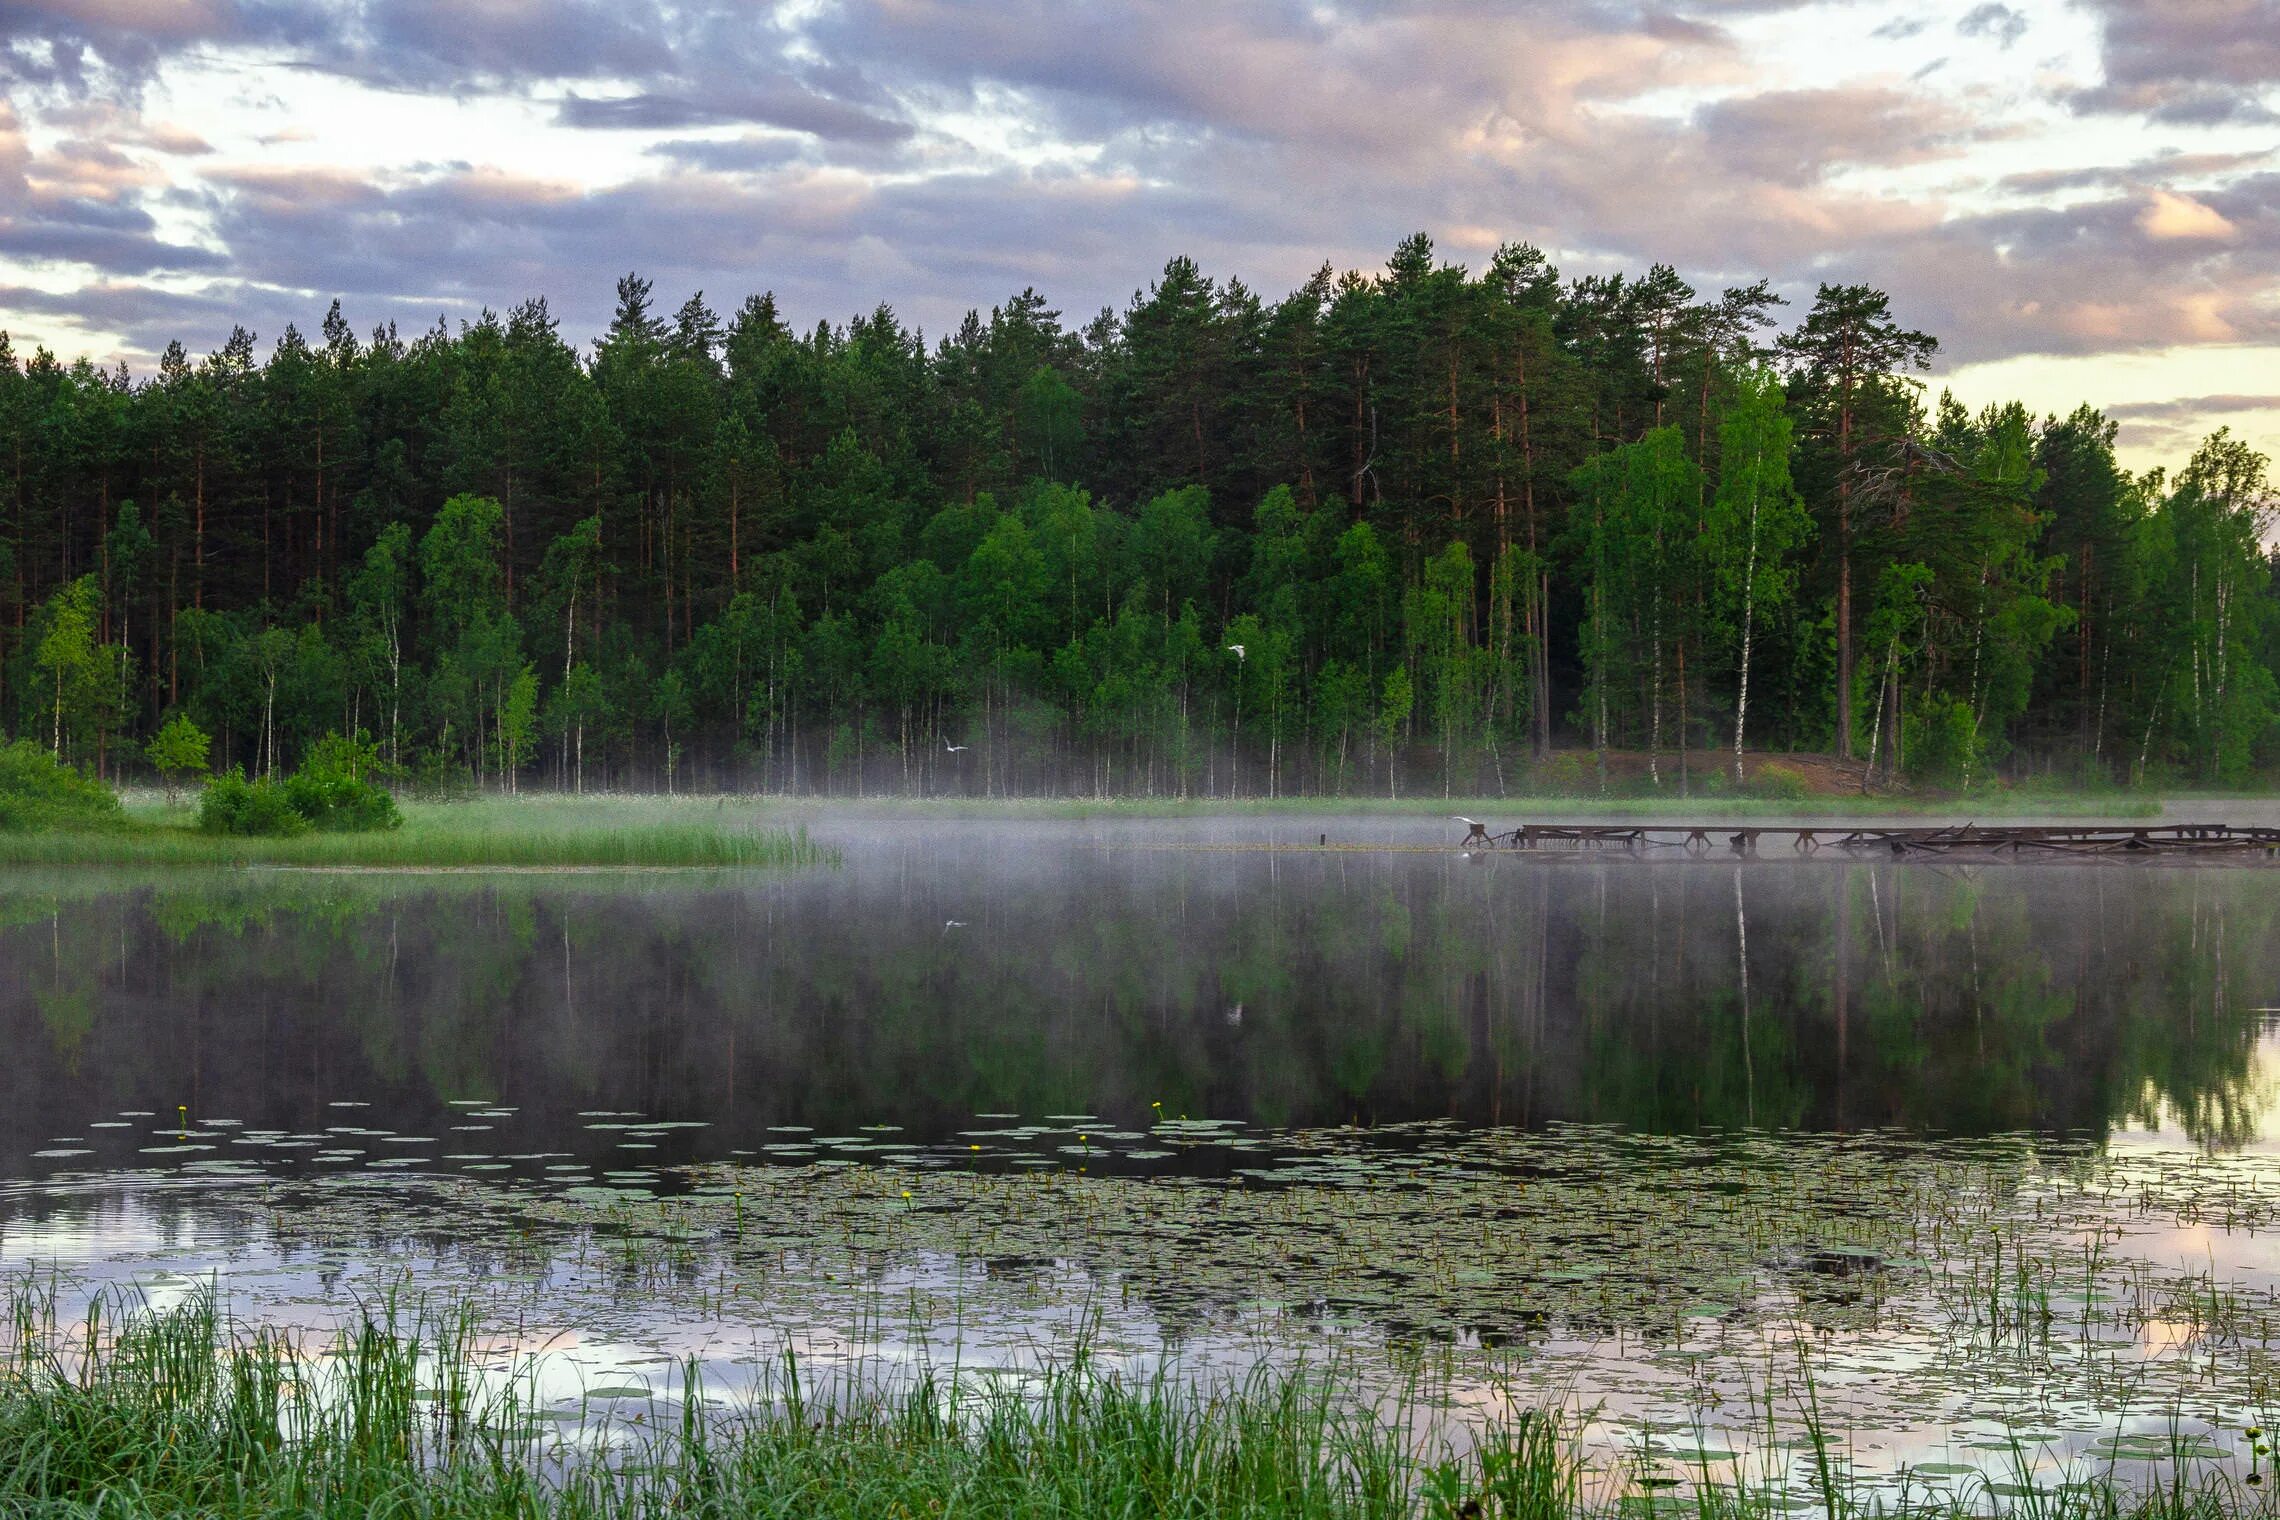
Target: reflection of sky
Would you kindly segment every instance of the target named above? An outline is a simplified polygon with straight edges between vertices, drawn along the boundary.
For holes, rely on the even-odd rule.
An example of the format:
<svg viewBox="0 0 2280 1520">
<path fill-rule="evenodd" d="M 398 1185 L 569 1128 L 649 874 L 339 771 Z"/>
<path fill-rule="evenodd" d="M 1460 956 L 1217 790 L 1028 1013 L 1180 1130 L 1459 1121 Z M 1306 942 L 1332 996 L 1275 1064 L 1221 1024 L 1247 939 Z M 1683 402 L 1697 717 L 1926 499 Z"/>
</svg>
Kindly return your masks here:
<svg viewBox="0 0 2280 1520">
<path fill-rule="evenodd" d="M 1951 1323 L 1923 1287 L 1847 1281 L 1803 1290 L 1889 1296 L 1877 1312 L 1832 1326 L 1805 1318 L 1796 1274 L 1767 1267 L 1730 1307 L 1708 1306 L 1674 1338 L 1643 1326 L 1584 1336 L 1558 1327 L 1529 1344 L 1392 1345 L 1368 1319 L 1297 1315 L 1239 1304 L 1168 1339 L 1142 1292 L 1112 1269 L 1048 1262 L 1012 1271 L 928 1253 L 868 1256 L 828 1294 L 807 1292 L 831 1261 L 787 1256 L 774 1274 L 698 1249 L 630 1271 L 609 1240 L 571 1232 L 509 1269 L 492 1256 L 463 1250 L 430 1219 L 409 1235 L 385 1227 L 386 1194 L 374 1194 L 374 1227 L 356 1244 L 281 1243 L 268 1224 L 260 1184 L 216 1179 L 191 1185 L 153 1179 L 91 1193 L 67 1182 L 40 1187 L 42 1215 L 26 1218 L 24 1192 L 0 1196 L 0 1270 L 55 1273 L 67 1319 L 96 1294 L 115 1293 L 152 1312 L 175 1306 L 211 1280 L 232 1316 L 293 1331 L 308 1354 L 362 1315 L 473 1302 L 485 1388 L 524 1390 L 569 1439 L 610 1439 L 590 1425 L 668 1414 L 694 1364 L 707 1398 L 728 1407 L 775 1395 L 789 1354 L 822 1401 L 859 1386 L 905 1386 L 922 1371 L 1005 1384 L 1067 1361 L 1081 1342 L 1103 1370 L 1233 1380 L 1256 1366 L 1342 1365 L 1374 1399 L 1424 1396 L 1431 1439 L 1466 1440 L 1467 1421 L 1555 1404 L 1569 1409 L 1587 1448 L 1678 1477 L 1705 1460 L 1721 1471 L 1803 1479 L 1809 1454 L 1796 1444 L 1812 1413 L 1838 1439 L 1834 1459 L 1864 1482 L 1886 1484 L 1898 1468 L 1934 1464 L 1931 1482 L 1956 1483 L 1966 1468 L 2005 1478 L 2106 1459 L 2118 1433 L 2224 1435 L 2260 1413 L 2242 1404 L 2241 1344 L 2218 1345 L 2155 1303 L 2139 1323 L 2028 1347 Z M 2243 1290 L 2280 1286 L 2274 1236 L 2146 1214 L 2125 1200 L 2098 1233 L 2107 1261 L 2198 1274 Z M 2225 1179 L 2268 1169 L 2269 1143 L 2212 1158 L 2175 1132 L 2151 1131 L 2120 1140 L 2122 1189 L 2150 1168 L 2183 1168 L 2221 1197 Z M 2060 1324 L 2082 1298 L 2060 1285 Z"/>
<path fill-rule="evenodd" d="M 2280 1156 L 2280 1008 L 2255 1008 L 2264 1015 L 2264 1028 L 2249 1054 L 2246 1079 L 2237 1090 L 2228 1089 L 2226 1096 L 2238 1104 L 2237 1116 L 2247 1122 L 2239 1150 L 2249 1155 Z M 2150 1090 L 2136 1106 L 2141 1110 L 2140 1122 L 2116 1124 L 2109 1144 L 2122 1150 L 2165 1150 L 2192 1146 L 2196 1138 L 2191 1116 Z M 2142 1122 L 2142 1111 L 2150 1111 L 2156 1121 L 2149 1126 Z"/>
</svg>

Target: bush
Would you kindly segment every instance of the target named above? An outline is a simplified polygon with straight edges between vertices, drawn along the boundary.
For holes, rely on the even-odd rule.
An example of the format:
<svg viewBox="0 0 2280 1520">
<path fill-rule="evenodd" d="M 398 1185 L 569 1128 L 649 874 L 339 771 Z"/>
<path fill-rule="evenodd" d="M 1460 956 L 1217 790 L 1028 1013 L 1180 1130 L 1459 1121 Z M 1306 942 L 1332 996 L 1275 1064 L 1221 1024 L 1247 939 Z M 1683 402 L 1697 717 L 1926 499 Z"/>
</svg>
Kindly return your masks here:
<svg viewBox="0 0 2280 1520">
<path fill-rule="evenodd" d="M 1582 756 L 1572 752 L 1559 752 L 1548 756 L 1534 766 L 1528 781 L 1528 788 L 1537 794 L 1555 797 L 1583 797 L 1597 792 L 1595 780 L 1587 770 Z"/>
<path fill-rule="evenodd" d="M 29 741 L 21 740 L 0 747 L 0 832 L 117 826 L 124 818 L 118 800 L 107 786 L 55 761 L 48 751 Z"/>
<path fill-rule="evenodd" d="M 248 780 L 237 770 L 209 782 L 200 801 L 200 827 L 211 833 L 280 836 L 308 832 L 370 832 L 396 829 L 403 820 L 391 794 L 365 778 L 378 764 L 374 745 L 334 734 L 314 744 L 300 771 L 279 782 Z"/>
<path fill-rule="evenodd" d="M 260 779 L 249 781 L 237 767 L 229 772 L 210 778 L 203 788 L 199 803 L 199 827 L 207 833 L 247 836 L 289 836 L 306 832 L 311 824 L 293 804 L 286 785 Z"/>
<path fill-rule="evenodd" d="M 1760 764 L 1748 777 L 1744 791 L 1748 796 L 1759 799 L 1788 801 L 1803 800 L 1811 795 L 1810 783 L 1802 773 L 1790 767 L 1769 761 Z"/>
<path fill-rule="evenodd" d="M 369 832 L 399 828 L 402 819 L 391 794 L 367 779 L 380 768 L 377 746 L 361 738 L 336 734 L 325 736 L 312 746 L 299 771 L 285 783 L 293 807 L 314 829 L 326 832 Z"/>
<path fill-rule="evenodd" d="M 352 776 L 319 774 L 305 769 L 284 781 L 283 789 L 292 809 L 313 829 L 323 832 L 368 832 L 398 828 L 402 818 L 390 792 Z"/>
</svg>

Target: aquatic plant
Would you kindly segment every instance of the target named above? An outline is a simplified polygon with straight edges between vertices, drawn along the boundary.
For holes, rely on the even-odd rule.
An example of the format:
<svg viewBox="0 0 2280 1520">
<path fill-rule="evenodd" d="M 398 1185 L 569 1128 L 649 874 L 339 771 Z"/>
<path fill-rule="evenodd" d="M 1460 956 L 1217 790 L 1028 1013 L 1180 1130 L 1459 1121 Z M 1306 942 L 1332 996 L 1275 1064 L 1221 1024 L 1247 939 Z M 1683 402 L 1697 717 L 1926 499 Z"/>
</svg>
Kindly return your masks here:
<svg viewBox="0 0 2280 1520">
<path fill-rule="evenodd" d="M 9 1354 L 0 1371 L 0 1512 L 223 1516 L 227 1520 L 407 1513 L 435 1517 L 702 1515 L 1087 1517 L 1096 1516 L 1531 1520 L 1694 1513 L 1704 1520 L 1769 1520 L 1811 1507 L 1831 1519 L 1942 1520 L 2017 1512 L 2039 1520 L 2227 1520 L 2263 1513 L 2256 1489 L 2215 1462 L 2179 1458 L 2157 1481 L 2132 1484 L 2116 1476 L 1910 1489 L 1891 1501 L 1851 1492 L 1820 1433 L 1813 1491 L 1725 1475 L 1707 1452 L 1685 1480 L 1647 1463 L 1592 1466 L 1580 1456 L 1559 1416 L 1531 1409 L 1478 1423 L 1461 1441 L 1429 1436 L 1417 1420 L 1417 1393 L 1373 1401 L 1330 1369 L 1266 1370 L 1201 1382 L 1107 1372 L 1079 1358 L 1013 1381 L 922 1367 L 907 1377 L 814 1377 L 788 1354 L 735 1402 L 712 1396 L 690 1367 L 662 1388 L 593 1389 L 566 1404 L 541 1405 L 523 1362 L 482 1352 L 463 1311 L 383 1299 L 324 1345 L 231 1321 L 208 1288 L 162 1314 L 103 1299 L 78 1323 L 61 1320 L 52 1288 L 32 1281 L 12 1293 Z"/>
</svg>

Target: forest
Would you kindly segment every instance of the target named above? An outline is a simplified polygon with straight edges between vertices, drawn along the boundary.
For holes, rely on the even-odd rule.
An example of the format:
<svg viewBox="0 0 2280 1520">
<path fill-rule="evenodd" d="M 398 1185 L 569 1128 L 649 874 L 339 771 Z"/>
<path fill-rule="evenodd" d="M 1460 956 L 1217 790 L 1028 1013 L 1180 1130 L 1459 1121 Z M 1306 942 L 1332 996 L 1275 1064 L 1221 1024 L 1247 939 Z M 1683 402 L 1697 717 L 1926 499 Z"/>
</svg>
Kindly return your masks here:
<svg viewBox="0 0 2280 1520">
<path fill-rule="evenodd" d="M 2266 459 L 2219 431 L 2178 471 L 2127 472 L 2098 409 L 2038 418 L 2016 403 L 1973 413 L 1920 379 L 1938 348 L 1872 287 L 1826 283 L 1800 312 L 1763 283 L 1704 294 L 1671 269 L 1564 280 L 1536 248 L 1509 245 L 1478 271 L 1441 261 L 1419 234 L 1375 273 L 1319 273 L 1278 300 L 1176 258 L 1124 307 L 1074 325 L 1032 289 L 931 339 L 887 308 L 801 333 L 761 294 L 723 316 L 698 293 L 667 315 L 644 278 L 622 278 L 608 329 L 581 347 L 538 299 L 408 338 L 385 326 L 360 339 L 335 301 L 311 338 L 290 326 L 267 347 L 242 326 L 202 359 L 173 343 L 150 376 L 0 345 L 0 727 L 100 776 L 146 775 L 154 735 L 209 744 L 213 769 L 279 776 L 328 735 L 360 736 L 393 776 L 436 787 L 1187 796 L 1732 790 L 1769 754 L 1830 754 L 1868 785 L 1957 789 L 2046 777 L 2077 784 L 2246 786 L 2280 771 L 2280 567 Z"/>
</svg>

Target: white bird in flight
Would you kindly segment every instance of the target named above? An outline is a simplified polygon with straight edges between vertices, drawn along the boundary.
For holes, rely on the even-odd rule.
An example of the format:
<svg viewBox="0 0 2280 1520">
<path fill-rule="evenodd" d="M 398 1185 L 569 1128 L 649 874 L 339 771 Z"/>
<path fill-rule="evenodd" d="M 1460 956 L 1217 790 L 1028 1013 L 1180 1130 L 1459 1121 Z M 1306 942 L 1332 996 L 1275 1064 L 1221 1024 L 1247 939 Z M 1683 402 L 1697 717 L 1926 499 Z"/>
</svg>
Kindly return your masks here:
<svg viewBox="0 0 2280 1520">
<path fill-rule="evenodd" d="M 1451 815 L 1454 820 L 1467 825 L 1472 828 L 1479 829 L 1486 828 L 1484 823 L 1462 815 Z"/>
<path fill-rule="evenodd" d="M 950 931 L 967 927 L 966 922 L 950 919 L 945 921 L 942 933 L 946 936 Z"/>
<path fill-rule="evenodd" d="M 1226 646 L 1228 650 L 1237 654 L 1239 660 L 1247 659 L 1245 646 L 1241 644 L 1231 644 Z"/>
<path fill-rule="evenodd" d="M 954 754 L 964 752 L 968 746 L 946 743 L 946 752 Z"/>
</svg>

